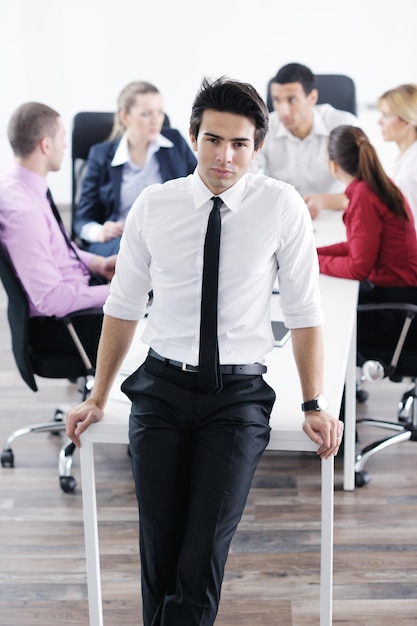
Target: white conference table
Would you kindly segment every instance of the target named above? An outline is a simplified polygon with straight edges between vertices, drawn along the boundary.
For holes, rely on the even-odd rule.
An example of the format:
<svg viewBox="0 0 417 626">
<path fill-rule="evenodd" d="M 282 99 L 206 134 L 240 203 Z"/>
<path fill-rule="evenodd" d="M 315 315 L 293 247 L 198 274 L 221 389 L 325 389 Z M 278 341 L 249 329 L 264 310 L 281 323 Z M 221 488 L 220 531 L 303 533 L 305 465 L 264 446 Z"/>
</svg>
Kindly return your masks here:
<svg viewBox="0 0 417 626">
<path fill-rule="evenodd" d="M 325 355 L 325 381 L 324 392 L 329 401 L 329 410 L 335 417 L 339 414 L 343 390 L 346 383 L 344 479 L 344 490 L 354 490 L 354 470 L 356 382 L 356 308 L 359 283 L 320 275 L 320 288 L 326 321 L 323 327 Z M 128 443 L 128 422 L 130 403 L 120 390 L 120 386 L 126 376 L 137 368 L 146 356 L 148 347 L 139 340 L 146 320 L 139 323 L 135 338 L 112 389 L 103 420 L 91 426 L 81 437 L 80 461 L 85 533 L 87 577 L 90 617 L 90 626 L 103 626 L 99 547 L 94 462 L 94 443 Z M 316 451 L 317 447 L 303 432 L 302 425 L 304 417 L 300 407 L 302 400 L 301 391 L 290 340 L 283 346 L 272 350 L 267 357 L 268 371 L 264 378 L 276 391 L 277 397 L 271 416 L 271 435 L 268 450 Z M 332 620 L 334 458 L 321 461 L 321 567 L 320 590 L 320 626 L 331 626 Z M 323 213 L 314 223 L 318 246 L 344 239 L 344 229 L 339 212 L 329 211 Z M 273 295 L 271 301 L 271 319 L 282 319 L 279 303 L 279 295 Z"/>
</svg>

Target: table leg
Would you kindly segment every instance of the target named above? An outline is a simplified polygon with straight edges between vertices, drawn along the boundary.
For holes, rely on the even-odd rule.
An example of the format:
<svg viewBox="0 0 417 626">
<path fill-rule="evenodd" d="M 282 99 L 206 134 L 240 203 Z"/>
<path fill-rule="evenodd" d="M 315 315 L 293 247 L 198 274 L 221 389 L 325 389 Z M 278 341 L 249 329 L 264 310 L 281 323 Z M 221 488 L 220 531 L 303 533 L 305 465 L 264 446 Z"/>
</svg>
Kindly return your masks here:
<svg viewBox="0 0 417 626">
<path fill-rule="evenodd" d="M 346 375 L 345 400 L 345 417 L 344 440 L 344 477 L 343 488 L 347 491 L 353 491 L 355 488 L 355 450 L 356 428 L 356 354 L 357 350 L 356 325 L 356 318 L 355 316 L 354 325 L 351 335 L 351 340 Z"/>
<path fill-rule="evenodd" d="M 93 442 L 88 441 L 84 438 L 80 451 L 81 481 L 83 504 L 86 560 L 87 584 L 89 606 L 90 626 L 103 626 L 101 583 L 98 532 L 97 510 L 95 480 L 94 455 Z"/>
<path fill-rule="evenodd" d="M 320 626 L 332 626 L 332 602 L 333 580 L 333 521 L 334 499 L 334 456 L 329 459 L 323 459 L 321 463 L 322 483 L 321 490 L 321 570 L 320 593 Z"/>
</svg>

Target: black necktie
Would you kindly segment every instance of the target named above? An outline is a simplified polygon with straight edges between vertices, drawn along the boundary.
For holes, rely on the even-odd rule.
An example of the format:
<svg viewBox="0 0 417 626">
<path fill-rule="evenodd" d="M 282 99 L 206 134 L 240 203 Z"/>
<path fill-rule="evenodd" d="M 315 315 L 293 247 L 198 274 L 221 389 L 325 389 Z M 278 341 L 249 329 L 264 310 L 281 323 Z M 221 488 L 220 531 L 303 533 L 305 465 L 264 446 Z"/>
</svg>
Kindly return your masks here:
<svg viewBox="0 0 417 626">
<path fill-rule="evenodd" d="M 63 221 L 49 189 L 48 187 L 47 192 L 47 198 L 51 207 L 52 211 L 61 231 L 66 243 L 68 247 L 72 252 L 76 258 L 83 266 L 91 276 L 93 276 L 87 265 L 83 262 L 78 253 L 77 250 L 73 244 L 66 231 Z"/>
<path fill-rule="evenodd" d="M 50 191 L 48 187 L 47 192 L 47 198 L 51 207 L 52 211 L 66 242 L 67 246 L 72 249 L 72 245 L 70 240 L 66 232 L 64 224 L 60 214 Z"/>
<path fill-rule="evenodd" d="M 217 327 L 218 281 L 221 223 L 220 209 L 223 203 L 220 197 L 213 197 L 213 207 L 209 216 L 204 248 L 201 307 L 200 340 L 198 378 L 198 386 L 201 391 L 208 394 L 220 391 L 222 386 L 219 358 Z"/>
</svg>

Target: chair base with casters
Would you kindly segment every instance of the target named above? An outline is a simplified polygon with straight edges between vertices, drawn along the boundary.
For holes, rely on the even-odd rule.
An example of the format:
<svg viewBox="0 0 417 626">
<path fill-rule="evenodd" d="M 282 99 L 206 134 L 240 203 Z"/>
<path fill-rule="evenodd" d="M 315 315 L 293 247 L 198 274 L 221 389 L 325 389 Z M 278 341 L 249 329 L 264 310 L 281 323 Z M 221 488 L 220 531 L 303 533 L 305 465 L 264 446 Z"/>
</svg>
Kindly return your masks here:
<svg viewBox="0 0 417 626">
<path fill-rule="evenodd" d="M 26 294 L 23 289 L 5 250 L 0 245 L 0 277 L 8 297 L 8 318 L 11 334 L 12 349 L 16 364 L 22 378 L 32 391 L 36 392 L 38 388 L 35 375 L 42 378 L 63 379 L 82 381 L 80 389 L 81 400 L 86 399 L 90 393 L 94 382 L 94 366 L 103 315 L 102 309 L 86 309 L 73 312 L 61 318 L 55 317 L 31 318 L 29 314 L 29 306 Z M 1 455 L 1 466 L 14 468 L 15 460 L 12 445 L 17 438 L 32 433 L 48 432 L 59 434 L 65 430 L 65 409 L 58 408 L 53 419 L 45 423 L 31 425 L 17 430 L 8 437 Z M 60 487 L 65 492 L 75 491 L 76 481 L 71 475 L 72 457 L 75 447 L 69 440 L 61 449 L 58 463 Z M 83 344 L 78 330 L 82 327 L 89 330 L 83 334 L 90 340 L 88 347 Z"/>
<path fill-rule="evenodd" d="M 12 446 L 15 441 L 20 437 L 34 433 L 48 433 L 59 436 L 63 433 L 65 433 L 66 427 L 65 415 L 69 407 L 58 407 L 54 413 L 53 419 L 49 422 L 34 424 L 16 430 L 8 436 L 1 454 L 1 466 L 4 467 L 14 468 L 15 462 L 15 458 Z M 58 465 L 59 479 L 61 490 L 65 493 L 70 493 L 75 491 L 77 485 L 77 481 L 71 474 L 73 455 L 76 447 L 69 439 L 61 448 L 59 455 Z M 94 380 L 92 375 L 82 379 L 82 386 L 79 390 L 81 397 L 81 401 L 85 400 L 91 391 Z"/>
<path fill-rule="evenodd" d="M 403 395 L 398 405 L 397 421 L 380 420 L 366 417 L 356 420 L 357 426 L 368 426 L 390 431 L 394 433 L 367 445 L 356 454 L 355 461 L 355 485 L 360 488 L 370 483 L 371 479 L 370 475 L 364 468 L 366 464 L 373 455 L 391 446 L 407 441 L 417 441 L 417 351 L 413 337 L 416 332 L 413 322 L 417 312 L 417 306 L 409 303 L 378 303 L 358 305 L 358 314 L 369 312 L 391 312 L 402 316 L 399 335 L 397 342 L 390 354 L 383 346 L 373 349 L 372 359 L 364 360 L 361 352 L 362 368 L 365 379 L 376 381 L 387 377 L 394 382 L 400 382 L 405 378 L 410 378 L 412 382 L 411 386 Z M 389 365 L 384 364 L 389 361 Z"/>
<path fill-rule="evenodd" d="M 2 467 L 7 467 L 14 468 L 15 464 L 15 457 L 12 446 L 15 441 L 20 437 L 34 433 L 49 433 L 53 435 L 60 435 L 65 432 L 66 428 L 65 416 L 69 407 L 58 407 L 54 413 L 53 419 L 49 422 L 34 424 L 16 430 L 8 436 L 1 454 L 1 463 Z M 58 465 L 59 479 L 60 486 L 63 492 L 68 493 L 74 492 L 77 485 L 77 481 L 71 474 L 73 455 L 76 448 L 70 439 L 62 446 L 59 455 Z M 90 395 L 94 382 L 94 368 L 83 348 L 71 321 L 66 317 L 62 322 L 64 323 L 71 335 L 79 345 L 81 350 L 80 355 L 84 362 L 89 374 L 81 377 L 77 381 L 80 385 L 79 391 L 80 395 L 80 402 L 84 401 Z M 91 310 L 91 314 L 97 314 L 97 310 Z M 85 314 L 86 310 L 75 314 L 80 313 Z M 61 321 L 57 317 L 56 322 Z"/>
<path fill-rule="evenodd" d="M 361 487 L 367 484 L 371 481 L 371 477 L 367 471 L 363 469 L 366 463 L 372 455 L 390 446 L 407 441 L 417 441 L 417 424 L 396 424 L 392 422 L 365 418 L 357 421 L 358 424 L 368 425 L 395 431 L 395 434 L 372 443 L 366 446 L 356 455 L 355 464 L 355 486 Z"/>
</svg>

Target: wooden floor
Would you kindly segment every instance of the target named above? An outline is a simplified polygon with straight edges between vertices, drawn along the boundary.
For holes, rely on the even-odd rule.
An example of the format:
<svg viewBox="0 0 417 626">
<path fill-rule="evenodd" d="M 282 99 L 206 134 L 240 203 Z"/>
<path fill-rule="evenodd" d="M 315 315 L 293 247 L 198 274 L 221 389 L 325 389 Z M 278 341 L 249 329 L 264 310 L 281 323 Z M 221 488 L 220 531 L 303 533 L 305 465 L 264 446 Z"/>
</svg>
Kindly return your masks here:
<svg viewBox="0 0 417 626">
<path fill-rule="evenodd" d="M 320 463 L 314 454 L 300 453 L 267 452 L 259 465 L 242 521 L 233 541 L 227 566 L 217 626 L 319 626 L 320 502 Z M 63 440 L 58 436 L 32 434 L 15 441 L 15 468 L 0 468 L 0 626 L 89 626 L 88 614 L 81 493 L 65 494 L 60 489 L 58 479 L 58 454 Z M 342 491 L 342 459 L 336 459 L 334 586 L 334 625 L 409 626 L 417 624 L 417 444 L 408 442 L 383 451 L 367 465 L 373 479 L 370 484 L 351 493 Z M 98 448 L 96 461 L 99 521 L 105 626 L 140 626 L 140 568 L 137 544 L 137 511 L 126 446 L 103 445 Z M 71 405 L 77 401 L 76 385 L 69 382 L 39 379 L 39 393 L 32 393 L 20 379 L 11 352 L 4 291 L 0 286 L 0 437 L 3 442 L 14 429 L 49 419 L 58 405 Z M 384 383 L 369 384 L 370 400 L 359 411 L 388 418 L 395 415 L 397 402 L 406 384 Z M 380 433 L 369 429 L 361 435 L 362 442 L 377 438 Z M 79 457 L 74 457 L 73 474 L 79 480 Z"/>
</svg>

